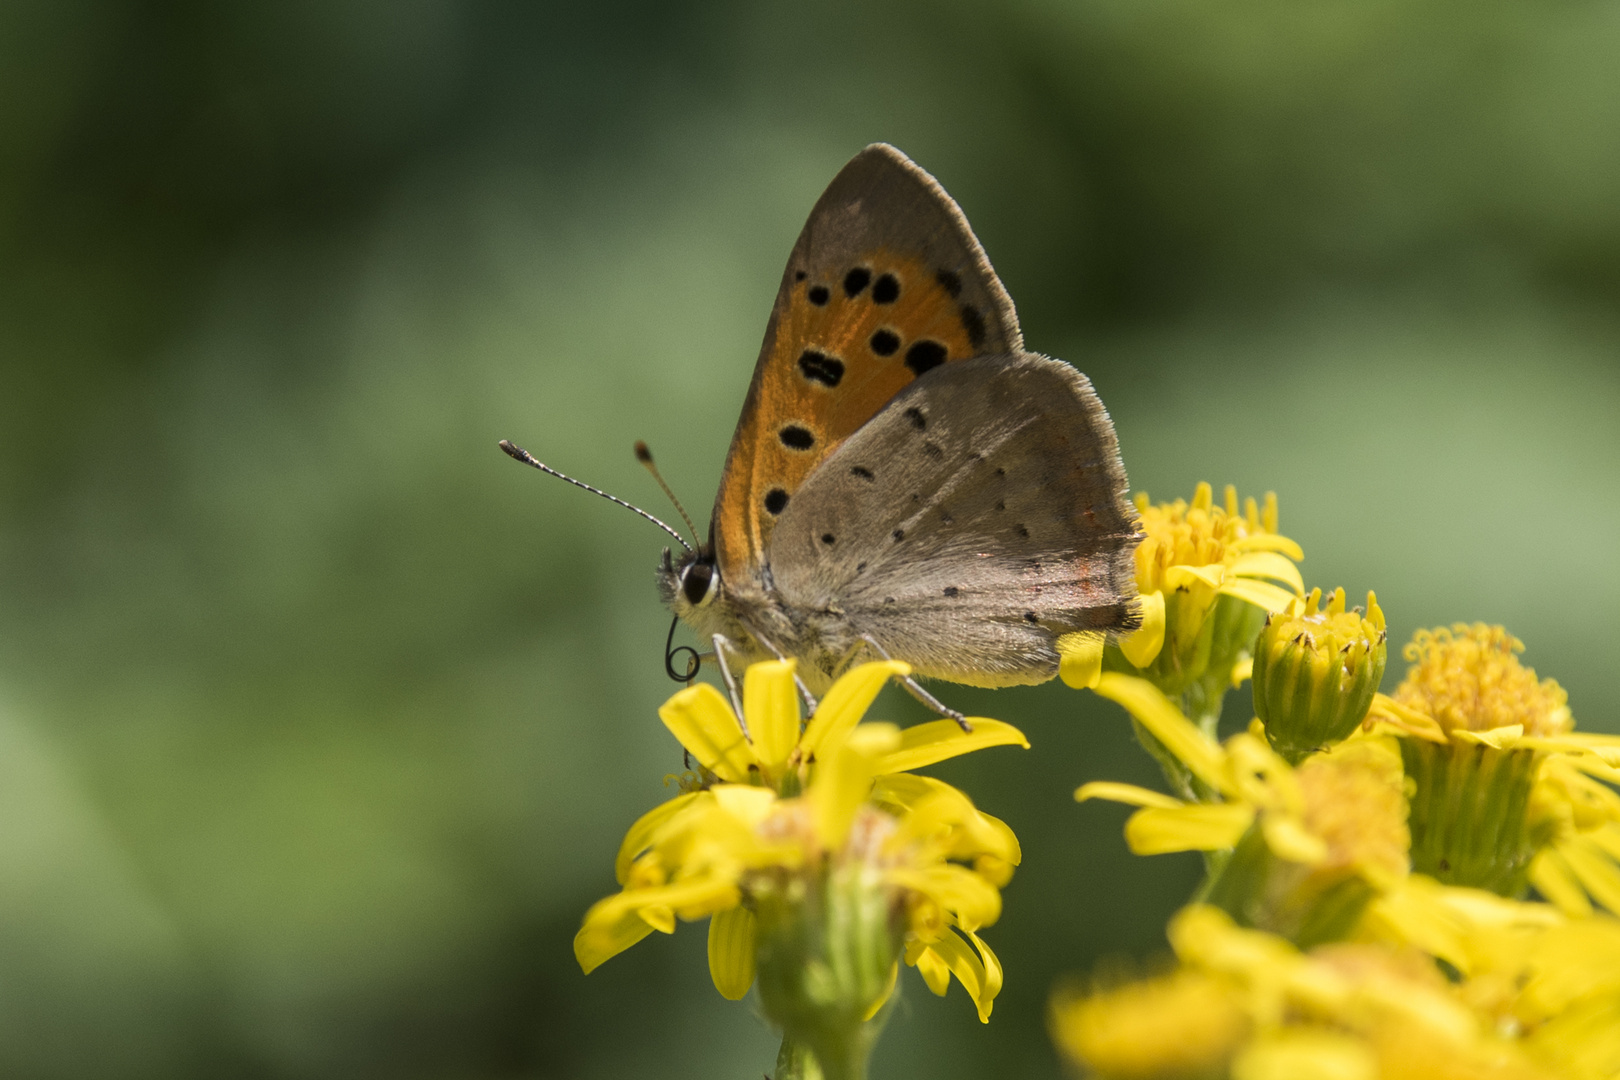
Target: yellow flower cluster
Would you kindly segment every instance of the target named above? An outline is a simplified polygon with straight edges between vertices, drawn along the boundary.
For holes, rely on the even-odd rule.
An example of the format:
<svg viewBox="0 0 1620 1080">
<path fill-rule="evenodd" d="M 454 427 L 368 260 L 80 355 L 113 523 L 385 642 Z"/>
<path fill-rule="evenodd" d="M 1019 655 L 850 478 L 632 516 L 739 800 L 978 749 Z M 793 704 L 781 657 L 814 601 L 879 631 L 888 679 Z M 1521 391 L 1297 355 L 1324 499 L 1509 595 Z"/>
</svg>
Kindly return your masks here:
<svg viewBox="0 0 1620 1080">
<path fill-rule="evenodd" d="M 1053 1001 L 1050 1024 L 1059 1049 L 1101 1080 L 1177 1080 L 1214 1077 L 1255 1080 L 1539 1080 L 1614 1076 L 1620 1062 L 1620 924 L 1609 920 L 1549 921 L 1527 906 L 1438 886 L 1432 905 L 1447 912 L 1470 964 L 1461 978 L 1449 979 L 1419 949 L 1367 940 L 1329 944 L 1302 951 L 1281 937 L 1238 926 L 1224 911 L 1197 904 L 1171 920 L 1168 935 L 1180 966 L 1166 976 L 1118 987 L 1062 992 Z"/>
<path fill-rule="evenodd" d="M 1347 611 L 1342 589 L 1322 609 L 1320 590 L 1273 605 L 1262 592 L 1240 600 L 1265 621 L 1249 645 L 1256 717 L 1249 730 L 1217 743 L 1210 720 L 1221 704 L 1212 681 L 1178 682 L 1158 661 L 1100 673 L 1089 685 L 1123 706 L 1179 796 L 1108 782 L 1086 784 L 1075 797 L 1112 799 L 1139 807 L 1125 825 L 1126 842 L 1138 855 L 1197 849 L 1205 853 L 1208 879 L 1168 931 L 1179 965 L 1154 979 L 1059 992 L 1052 1004 L 1052 1036 L 1066 1056 L 1102 1080 L 1403 1080 L 1408 1077 L 1620 1079 L 1620 923 L 1595 909 L 1620 907 L 1620 738 L 1576 732 L 1564 690 L 1520 663 L 1523 644 L 1499 627 L 1479 625 L 1420 631 L 1403 652 L 1411 667 L 1392 697 L 1375 693 L 1384 667 L 1385 617 L 1370 593 L 1366 610 Z M 1235 567 L 1213 525 L 1230 528 L 1204 497 L 1145 514 L 1173 539 L 1153 548 L 1142 588 L 1187 580 L 1176 558 Z M 1221 614 L 1208 606 L 1190 633 L 1220 637 Z M 1532 884 L 1549 903 L 1521 899 Z"/>
</svg>

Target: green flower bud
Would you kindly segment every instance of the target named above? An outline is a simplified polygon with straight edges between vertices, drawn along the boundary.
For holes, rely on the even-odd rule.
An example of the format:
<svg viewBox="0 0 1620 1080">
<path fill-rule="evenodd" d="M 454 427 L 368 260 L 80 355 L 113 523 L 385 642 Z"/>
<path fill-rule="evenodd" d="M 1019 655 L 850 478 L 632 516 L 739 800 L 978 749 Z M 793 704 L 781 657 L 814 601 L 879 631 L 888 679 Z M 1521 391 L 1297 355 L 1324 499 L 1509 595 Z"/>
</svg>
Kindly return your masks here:
<svg viewBox="0 0 1620 1080">
<path fill-rule="evenodd" d="M 1366 716 L 1382 678 L 1387 658 L 1385 619 L 1373 593 L 1368 592 L 1367 611 L 1346 611 L 1344 590 L 1336 589 L 1326 609 L 1319 611 L 1320 589 L 1292 602 L 1285 611 L 1268 619 L 1255 646 L 1252 677 L 1255 713 L 1264 725 L 1269 742 L 1279 755 L 1296 764 L 1309 754 L 1345 739 Z"/>
</svg>

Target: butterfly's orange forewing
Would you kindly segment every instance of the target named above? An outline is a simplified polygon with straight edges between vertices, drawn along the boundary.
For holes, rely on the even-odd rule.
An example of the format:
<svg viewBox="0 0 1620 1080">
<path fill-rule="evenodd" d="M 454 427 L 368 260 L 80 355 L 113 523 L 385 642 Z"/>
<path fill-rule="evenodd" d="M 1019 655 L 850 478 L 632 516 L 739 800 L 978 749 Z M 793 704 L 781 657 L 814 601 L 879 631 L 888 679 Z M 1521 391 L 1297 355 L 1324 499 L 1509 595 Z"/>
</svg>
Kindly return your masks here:
<svg viewBox="0 0 1620 1080">
<path fill-rule="evenodd" d="M 801 483 L 820 462 L 918 376 L 936 366 L 984 353 L 1014 350 L 1022 344 L 1012 306 L 958 208 L 933 179 L 892 148 L 878 144 L 855 158 L 835 179 L 814 209 L 790 261 L 727 461 L 715 510 L 717 555 L 723 578 L 736 584 L 762 567 L 772 527 Z"/>
</svg>

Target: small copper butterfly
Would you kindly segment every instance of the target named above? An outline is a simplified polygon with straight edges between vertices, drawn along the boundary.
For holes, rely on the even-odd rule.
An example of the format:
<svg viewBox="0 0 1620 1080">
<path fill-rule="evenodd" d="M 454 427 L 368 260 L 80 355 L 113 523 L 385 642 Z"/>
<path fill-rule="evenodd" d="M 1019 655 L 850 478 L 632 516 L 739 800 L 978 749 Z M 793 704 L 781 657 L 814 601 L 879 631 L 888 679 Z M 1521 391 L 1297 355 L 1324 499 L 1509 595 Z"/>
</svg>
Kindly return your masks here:
<svg viewBox="0 0 1620 1080">
<path fill-rule="evenodd" d="M 1058 638 L 1074 631 L 1124 632 L 1138 622 L 1134 570 L 1137 524 L 1111 421 L 1085 376 L 1064 362 L 1024 351 L 1015 309 L 960 209 L 933 178 L 892 146 L 875 143 L 849 161 L 818 200 L 789 258 L 721 478 L 707 542 L 674 560 L 666 549 L 658 577 L 665 603 L 715 649 L 728 685 L 738 664 L 773 657 L 796 657 L 802 690 L 817 694 L 854 661 L 886 657 L 908 662 L 917 676 L 990 687 L 1044 682 L 1059 672 Z M 959 717 L 908 679 L 908 688 L 940 712 Z"/>
</svg>

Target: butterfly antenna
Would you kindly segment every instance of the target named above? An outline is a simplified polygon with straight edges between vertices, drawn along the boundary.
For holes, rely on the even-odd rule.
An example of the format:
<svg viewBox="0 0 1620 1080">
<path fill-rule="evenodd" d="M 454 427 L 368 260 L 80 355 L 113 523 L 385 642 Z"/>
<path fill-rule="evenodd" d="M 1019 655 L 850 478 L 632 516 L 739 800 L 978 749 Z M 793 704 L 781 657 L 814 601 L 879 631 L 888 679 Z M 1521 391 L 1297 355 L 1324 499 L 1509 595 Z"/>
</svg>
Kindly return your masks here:
<svg viewBox="0 0 1620 1080">
<path fill-rule="evenodd" d="M 634 451 L 638 461 L 649 471 L 657 483 L 672 503 L 695 539 L 699 534 L 692 520 L 674 493 L 662 477 L 654 461 L 649 448 L 645 442 L 639 440 L 635 443 Z"/>
<path fill-rule="evenodd" d="M 658 526 L 673 537 L 687 551 L 692 550 L 691 545 L 675 530 L 660 519 L 626 501 L 571 477 L 537 460 L 525 450 L 505 440 L 501 440 L 498 445 L 509 456 L 521 462 L 606 499 L 633 512 Z"/>
</svg>

